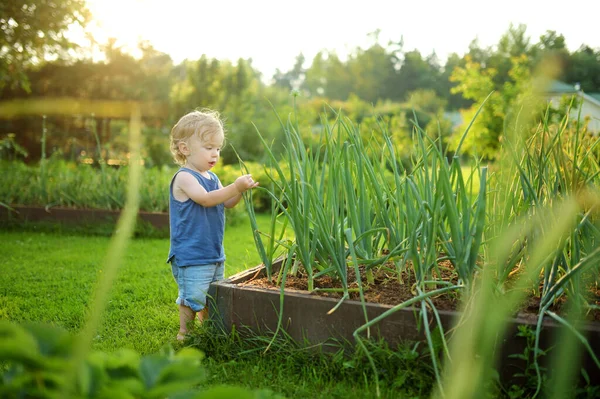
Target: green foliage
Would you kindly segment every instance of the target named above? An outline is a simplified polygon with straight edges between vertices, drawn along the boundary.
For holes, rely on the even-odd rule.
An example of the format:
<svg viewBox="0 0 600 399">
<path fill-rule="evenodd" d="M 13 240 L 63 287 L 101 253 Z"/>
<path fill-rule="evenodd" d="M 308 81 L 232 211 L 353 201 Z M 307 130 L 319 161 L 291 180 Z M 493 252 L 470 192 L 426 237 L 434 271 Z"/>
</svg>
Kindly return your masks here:
<svg viewBox="0 0 600 399">
<path fill-rule="evenodd" d="M 430 90 L 452 110 L 467 109 L 474 103 L 476 108 L 493 89 L 497 91 L 489 101 L 488 107 L 474 127 L 473 139 L 483 150 L 479 155 L 493 157 L 504 127 L 501 122 L 514 95 L 516 79 L 511 73 L 516 58 L 529 73 L 550 57 L 564 66 L 557 77 L 571 83 L 580 82 L 583 90 L 589 93 L 600 91 L 597 69 L 598 51 L 585 46 L 570 54 L 565 46 L 565 38 L 553 31 L 546 32 L 536 43 L 527 36 L 525 26 L 510 26 L 494 48 L 480 48 L 475 40 L 465 56 L 450 55 L 443 66 L 434 54 L 424 56 L 417 50 L 405 51 L 402 41 L 380 45 L 377 31 L 373 33 L 371 44 L 365 48 L 356 47 L 344 61 L 334 52 L 322 50 L 310 61 L 300 54 L 290 71 L 278 71 L 271 86 L 266 85 L 250 60 L 222 61 L 204 56 L 175 65 L 167 54 L 161 53 L 145 42 L 139 43 L 140 57 L 134 58 L 112 40 L 101 48 L 107 60 L 99 62 L 84 58 L 72 59 L 62 53 L 58 60 L 31 65 L 24 61 L 44 59 L 43 54 L 31 54 L 32 48 L 47 49 L 60 40 L 58 32 L 74 19 L 85 20 L 82 0 L 58 4 L 38 0 L 15 3 L 2 9 L 18 24 L 4 23 L 2 27 L 6 45 L 1 47 L 9 56 L 0 58 L 5 61 L 16 55 L 16 38 L 37 39 L 18 54 L 24 63 L 11 62 L 10 70 L 17 80 L 30 80 L 28 91 L 8 85 L 3 90 L 3 99 L 35 97 L 66 97 L 97 100 L 136 100 L 159 104 L 160 114 L 144 115 L 149 136 L 146 153 L 148 163 L 159 166 L 169 162 L 166 142 L 164 151 L 160 149 L 160 136 L 153 131 L 168 131 L 175 120 L 192 109 L 203 107 L 218 109 L 225 117 L 230 141 L 244 160 L 261 162 L 265 150 L 253 136 L 257 127 L 268 143 L 280 144 L 283 138 L 277 124 L 270 115 L 269 102 L 283 115 L 291 112 L 290 89 L 296 89 L 311 100 L 318 100 L 317 112 L 312 108 L 312 119 L 298 118 L 316 130 L 324 102 L 337 109 L 342 108 L 350 118 L 358 122 L 375 114 L 384 115 L 383 109 L 371 112 L 373 105 L 389 103 L 400 105 L 411 100 L 415 91 Z M 81 152 L 95 153 L 95 144 L 87 120 L 92 118 L 104 151 L 123 161 L 126 154 L 113 148 L 121 133 L 118 121 L 108 116 L 54 116 L 48 119 L 48 148 L 62 150 L 65 158 L 75 160 Z M 0 123 L 0 135 L 15 131 L 17 143 L 27 150 L 33 162 L 39 158 L 40 120 L 29 118 Z M 481 85 L 485 92 L 474 97 L 466 93 L 452 77 L 455 69 L 463 69 L 476 63 L 492 85 Z M 223 162 L 235 165 L 237 158 L 229 146 L 223 150 Z M 419 115 L 421 127 L 428 125 L 429 119 L 443 121 L 438 114 Z M 440 125 L 440 134 L 445 136 L 449 127 Z M 410 133 L 410 126 L 396 133 L 402 135 Z M 48 9 L 56 20 L 49 26 Z M 471 151 L 471 138 L 465 143 L 465 150 Z M 475 108 L 462 119 L 470 121 Z M 412 106 L 408 107 L 407 119 L 412 119 Z M 472 84 L 486 83 L 472 78 Z M 428 131 L 439 130 L 435 124 Z"/>
<path fill-rule="evenodd" d="M 205 366 L 209 369 L 217 371 L 209 376 L 209 383 L 230 384 L 241 382 L 243 386 L 278 392 L 289 398 L 342 398 L 351 395 L 356 398 L 374 398 L 372 374 L 367 356 L 361 351 L 347 343 L 330 341 L 320 347 L 307 347 L 282 334 L 274 338 L 271 332 L 257 334 L 245 329 L 225 333 L 211 324 L 207 324 L 198 330 L 188 343 L 206 354 Z M 377 373 L 381 380 L 381 398 L 416 397 L 427 397 L 431 390 L 433 378 L 427 350 L 417 343 L 405 342 L 392 347 L 383 341 L 369 340 L 367 344 L 378 366 Z"/>
<path fill-rule="evenodd" d="M 77 371 L 70 380 L 75 338 L 62 329 L 41 325 L 21 325 L 0 321 L 0 361 L 2 365 L 0 384 L 0 394 L 4 398 L 58 398 L 66 396 L 76 398 L 110 398 L 121 397 L 154 398 L 174 397 L 181 398 L 228 398 L 233 394 L 241 398 L 274 398 L 272 394 L 262 391 L 255 394 L 243 388 L 227 386 L 215 387 L 205 390 L 197 389 L 207 381 L 205 369 L 202 364 L 203 354 L 199 350 L 189 347 L 180 349 L 176 352 L 169 346 L 154 354 L 140 356 L 136 351 L 123 349 L 112 353 L 94 352 L 80 365 L 75 365 Z"/>
<path fill-rule="evenodd" d="M 537 349 L 535 344 L 536 334 L 529 326 L 519 326 L 517 336 L 525 339 L 526 343 L 522 353 L 511 354 L 510 357 L 522 360 L 524 364 L 524 368 L 513 375 L 520 381 L 520 384 L 512 384 L 508 389 L 508 397 L 513 398 L 529 397 L 536 392 L 538 382 L 538 370 L 536 370 L 537 358 L 544 356 L 548 353 L 538 348 Z M 539 371 L 542 371 L 543 378 L 546 379 L 547 377 L 544 369 L 540 367 Z"/>
<path fill-rule="evenodd" d="M 440 143 L 417 126 L 412 137 L 415 149 L 409 155 L 410 166 L 405 168 L 397 156 L 395 144 L 384 123 L 378 123 L 379 134 L 363 135 L 360 126 L 333 110 L 334 120 L 323 115 L 321 135 L 301 133 L 302 125 L 295 115 L 280 121 L 285 138 L 285 153 L 279 158 L 271 151 L 267 162 L 270 195 L 293 234 L 293 241 L 285 245 L 287 260 L 276 282 L 283 287 L 286 277 L 302 269 L 310 292 L 314 289 L 316 278 L 326 275 L 340 282 L 343 295 L 338 304 L 349 298 L 348 286 L 354 283 L 364 304 L 363 285 L 371 281 L 376 267 L 399 279 L 405 269 L 415 276 L 414 297 L 398 304 L 376 318 L 369 319 L 365 309 L 365 324 L 353 332 L 358 343 L 362 344 L 359 335 L 394 312 L 417 303 L 437 314 L 430 297 L 456 291 L 464 301 L 480 301 L 475 295 L 483 295 L 491 303 L 501 300 L 503 316 L 493 320 L 485 313 L 474 319 L 473 332 L 488 324 L 502 332 L 504 320 L 519 304 L 532 283 L 534 293 L 541 298 L 540 319 L 545 316 L 558 295 L 580 296 L 582 287 L 579 276 L 597 267 L 598 218 L 591 216 L 599 198 L 596 191 L 587 194 L 583 187 L 594 187 L 599 175 L 596 149 L 598 141 L 583 129 L 573 129 L 566 122 L 551 126 L 547 119 L 534 131 L 527 126 L 532 120 L 525 115 L 513 125 L 502 144 L 502 158 L 491 166 L 494 182 L 488 186 L 488 167 L 473 157 L 466 169 L 460 163 L 462 145 L 466 145 L 470 131 L 462 133 L 452 159 L 447 156 Z M 435 334 L 429 329 L 430 315 L 423 311 L 418 314 L 424 325 L 427 343 L 432 353 L 437 353 L 440 346 L 437 337 L 443 338 L 441 346 L 447 354 L 444 331 Z M 451 262 L 458 280 L 440 280 L 439 263 L 446 259 Z M 506 86 L 514 91 L 514 101 L 525 102 L 525 111 L 536 115 L 536 102 L 528 103 L 516 84 Z M 481 271 L 494 274 L 486 284 L 495 288 L 480 294 L 477 276 Z M 509 277 L 515 268 L 528 270 L 517 289 Z M 492 359 L 490 334 L 482 338 L 480 351 Z M 432 356 L 433 367 L 439 387 L 443 386 L 440 360 Z M 274 235 L 263 232 L 268 241 L 257 241 L 257 251 L 268 256 L 264 250 Z M 482 381 L 489 377 L 489 369 L 482 364 L 480 369 Z M 280 159 L 289 165 L 289 174 L 280 169 Z M 523 70 L 516 67 L 510 73 L 518 76 Z M 273 259 L 262 262 L 269 268 Z M 350 270 L 354 271 L 355 280 L 350 280 Z M 588 300 L 584 306 L 594 308 Z M 535 334 L 540 334 L 541 321 Z"/>
<path fill-rule="evenodd" d="M 271 140 L 275 139 L 276 126 L 271 117 L 265 98 L 283 108 L 289 103 L 288 92 L 276 86 L 266 88 L 259 78 L 259 73 L 253 69 L 250 60 L 239 59 L 236 64 L 209 58 L 203 55 L 198 61 L 187 61 L 176 67 L 178 73 L 174 73 L 174 80 L 170 94 L 171 111 L 171 119 L 177 119 L 183 114 L 192 109 L 205 107 L 218 110 L 225 121 L 226 141 L 232 145 L 223 148 L 222 161 L 226 164 L 237 164 L 237 158 L 233 149 L 246 161 L 260 161 L 264 150 L 255 138 L 256 126 L 260 126 L 265 135 Z"/>
<path fill-rule="evenodd" d="M 287 91 L 296 90 L 300 87 L 299 86 L 302 81 L 302 76 L 305 72 L 303 66 L 305 59 L 304 55 L 301 52 L 296 58 L 293 68 L 289 71 L 285 73 L 277 69 L 273 77 L 273 82 L 274 86 L 281 87 Z"/>
<path fill-rule="evenodd" d="M 30 83 L 25 69 L 36 60 L 44 59 L 46 55 L 51 53 L 59 54 L 74 46 L 66 40 L 63 34 L 71 24 L 85 25 L 90 17 L 84 0 L 57 1 L 47 0 L 20 0 L 9 2 L 0 7 L 0 67 L 0 93 L 7 86 L 20 86 L 28 91 Z"/>
<path fill-rule="evenodd" d="M 6 171 L 1 178 L 0 197 L 5 204 L 90 209 L 121 210 L 124 203 L 124 198 L 127 187 L 127 166 L 97 168 L 91 165 L 67 162 L 60 159 L 60 154 L 55 154 L 42 165 L 28 165 L 18 161 L 12 162 L 0 160 L 0 164 Z M 143 183 L 140 193 L 140 210 L 151 212 L 168 212 L 168 189 L 170 181 L 177 167 L 146 167 L 142 174 Z M 223 184 L 234 181 L 241 173 L 239 169 L 230 165 L 219 165 L 215 170 Z M 226 210 L 228 223 L 232 225 L 239 222 L 244 216 L 243 206 Z M 256 181 L 267 184 L 267 179 L 263 170 L 258 164 L 247 163 Z M 257 193 L 255 198 L 257 210 L 262 211 L 270 207 L 270 201 L 266 193 Z"/>
<path fill-rule="evenodd" d="M 8 133 L 5 138 L 0 139 L 0 162 L 5 160 L 10 161 L 14 161 L 19 160 L 20 157 L 27 158 L 28 154 L 25 148 L 24 148 L 16 142 L 14 133 Z"/>
<path fill-rule="evenodd" d="M 419 282 L 426 281 L 436 266 L 436 253 L 446 252 L 465 282 L 470 281 L 475 265 L 483 231 L 482 219 L 485 207 L 485 177 L 478 189 L 480 194 L 475 203 L 472 184 L 465 184 L 457 158 L 450 165 L 438 148 L 439 142 L 429 137 L 419 128 L 412 137 L 415 147 L 409 158 L 410 166 L 405 169 L 397 156 L 398 149 L 383 119 L 377 121 L 378 134 L 362 136 L 360 127 L 342 115 L 334 113 L 335 119 L 330 121 L 324 115 L 321 135 L 308 138 L 304 142 L 295 118 L 281 123 L 286 139 L 286 155 L 280 159 L 271 151 L 266 167 L 271 184 L 264 187 L 271 188 L 270 196 L 284 215 L 295 238 L 294 245 L 288 249 L 288 257 L 297 258 L 308 275 L 310 290 L 313 275 L 330 274 L 347 286 L 347 268 L 357 266 L 356 261 L 371 267 L 377 267 L 391 259 L 401 264 L 411 259 Z M 358 259 L 348 260 L 352 247 L 357 251 Z M 476 170 L 472 170 L 468 181 L 481 174 Z M 289 172 L 282 170 L 280 164 L 288 164 Z M 443 234 L 449 229 L 453 229 L 450 237 Z M 424 214 L 429 215 L 426 223 L 421 220 Z M 344 183 L 332 185 L 332 181 Z M 466 236 L 463 231 L 473 232 Z"/>
<path fill-rule="evenodd" d="M 505 130 L 505 125 L 509 120 L 508 115 L 510 110 L 515 109 L 518 105 L 518 97 L 527 90 L 526 86 L 530 81 L 530 76 L 526 65 L 528 61 L 525 55 L 511 58 L 509 77 L 502 79 L 500 84 L 496 83 L 499 71 L 492 67 L 484 67 L 479 63 L 467 56 L 466 65 L 455 69 L 450 79 L 458 83 L 452 92 L 461 92 L 465 98 L 473 100 L 475 104 L 469 109 L 462 113 L 463 123 L 451 144 L 451 148 L 456 149 L 464 131 L 471 124 L 470 133 L 462 144 L 464 152 L 488 159 L 493 159 L 497 157 L 500 146 L 500 138 Z M 474 116 L 479 112 L 477 118 Z"/>
<path fill-rule="evenodd" d="M 167 129 L 147 128 L 143 130 L 144 144 L 143 150 L 145 154 L 144 155 L 145 165 L 147 168 L 168 166 L 173 164 L 173 157 L 168 146 L 165 144 L 168 140 L 168 133 Z"/>
<path fill-rule="evenodd" d="M 565 72 L 565 80 L 569 82 L 575 82 L 580 83 L 581 89 L 585 92 L 599 92 L 600 82 L 600 67 L 599 63 L 600 49 L 594 49 L 583 44 L 578 50 L 570 54 L 569 61 L 570 67 Z"/>
<path fill-rule="evenodd" d="M 401 66 L 397 73 L 394 83 L 398 86 L 398 90 L 397 94 L 400 100 L 408 100 L 411 92 L 418 90 L 436 90 L 438 94 L 445 95 L 445 93 L 438 91 L 438 87 L 440 78 L 440 67 L 434 53 L 430 56 L 423 58 L 418 50 L 413 50 L 403 54 L 404 58 Z"/>
</svg>

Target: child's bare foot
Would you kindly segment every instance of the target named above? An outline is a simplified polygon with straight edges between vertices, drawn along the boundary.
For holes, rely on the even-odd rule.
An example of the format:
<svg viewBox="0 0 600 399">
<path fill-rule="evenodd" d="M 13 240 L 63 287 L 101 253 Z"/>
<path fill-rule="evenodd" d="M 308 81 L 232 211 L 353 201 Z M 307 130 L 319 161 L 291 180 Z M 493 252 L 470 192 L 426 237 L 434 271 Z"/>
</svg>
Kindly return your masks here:
<svg viewBox="0 0 600 399">
<path fill-rule="evenodd" d="M 184 341 L 186 337 L 186 333 L 184 332 L 179 332 L 176 337 L 177 341 Z"/>
</svg>

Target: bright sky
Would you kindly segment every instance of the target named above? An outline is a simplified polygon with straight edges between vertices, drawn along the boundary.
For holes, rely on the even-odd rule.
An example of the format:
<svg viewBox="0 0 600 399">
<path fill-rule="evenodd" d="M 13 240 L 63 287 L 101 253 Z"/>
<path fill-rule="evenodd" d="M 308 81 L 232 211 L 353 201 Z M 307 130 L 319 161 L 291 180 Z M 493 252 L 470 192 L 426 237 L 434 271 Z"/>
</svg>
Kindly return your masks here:
<svg viewBox="0 0 600 399">
<path fill-rule="evenodd" d="M 373 42 L 367 34 L 380 29 L 379 42 L 384 45 L 390 40 L 398 41 L 403 36 L 405 51 L 416 49 L 426 56 L 435 50 L 442 63 L 449 53 L 456 52 L 462 56 L 473 39 L 478 38 L 481 47 L 495 45 L 512 24 L 526 23 L 528 34 L 534 44 L 546 30 L 554 30 L 565 37 L 569 51 L 575 51 L 582 43 L 594 48 L 600 48 L 600 34 L 596 31 L 598 14 L 592 10 L 597 0 L 507 0 L 490 2 L 483 0 L 354 1 L 346 0 L 210 0 L 87 0 L 95 20 L 89 30 L 99 42 L 104 43 L 108 37 L 116 37 L 120 44 L 134 49 L 139 38 L 150 41 L 157 50 L 170 54 L 176 64 L 185 59 L 198 59 L 202 54 L 221 60 L 227 59 L 234 62 L 239 58 L 252 58 L 254 67 L 262 72 L 265 78 L 270 78 L 277 68 L 283 71 L 291 69 L 298 54 L 303 52 L 309 66 L 315 54 L 321 50 L 334 50 L 342 58 L 357 47 L 368 48 Z"/>
</svg>

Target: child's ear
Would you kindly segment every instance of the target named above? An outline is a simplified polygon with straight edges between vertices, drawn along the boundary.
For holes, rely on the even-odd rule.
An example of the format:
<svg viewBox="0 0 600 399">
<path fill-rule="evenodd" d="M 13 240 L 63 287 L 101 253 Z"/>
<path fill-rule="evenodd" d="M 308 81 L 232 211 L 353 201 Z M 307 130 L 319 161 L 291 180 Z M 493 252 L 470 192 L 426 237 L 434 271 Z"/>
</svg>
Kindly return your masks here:
<svg viewBox="0 0 600 399">
<path fill-rule="evenodd" d="M 189 148 L 185 142 L 179 142 L 178 144 L 178 148 L 181 153 L 186 156 L 188 156 L 190 152 Z"/>
</svg>

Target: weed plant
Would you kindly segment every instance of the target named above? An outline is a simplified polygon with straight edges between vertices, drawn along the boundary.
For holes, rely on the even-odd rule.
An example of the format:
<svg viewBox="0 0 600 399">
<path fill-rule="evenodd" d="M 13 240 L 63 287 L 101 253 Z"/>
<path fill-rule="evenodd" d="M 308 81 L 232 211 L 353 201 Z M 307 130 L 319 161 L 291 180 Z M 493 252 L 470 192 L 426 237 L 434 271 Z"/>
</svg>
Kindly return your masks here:
<svg viewBox="0 0 600 399">
<path fill-rule="evenodd" d="M 373 398 L 374 382 L 365 352 L 359 350 L 348 350 L 348 343 L 331 342 L 321 347 L 316 347 L 296 342 L 284 334 L 273 335 L 267 332 L 259 334 L 245 329 L 226 333 L 207 322 L 185 343 L 199 349 L 206 354 L 206 366 L 211 372 L 208 380 L 216 384 L 238 384 L 255 389 L 266 389 L 278 392 L 289 398 L 345 398 L 351 391 L 353 398 Z M 426 397 L 430 395 L 434 376 L 426 350 L 420 344 L 406 342 L 392 349 L 383 341 L 369 343 L 369 351 L 377 363 L 381 384 L 381 398 Z"/>
</svg>

